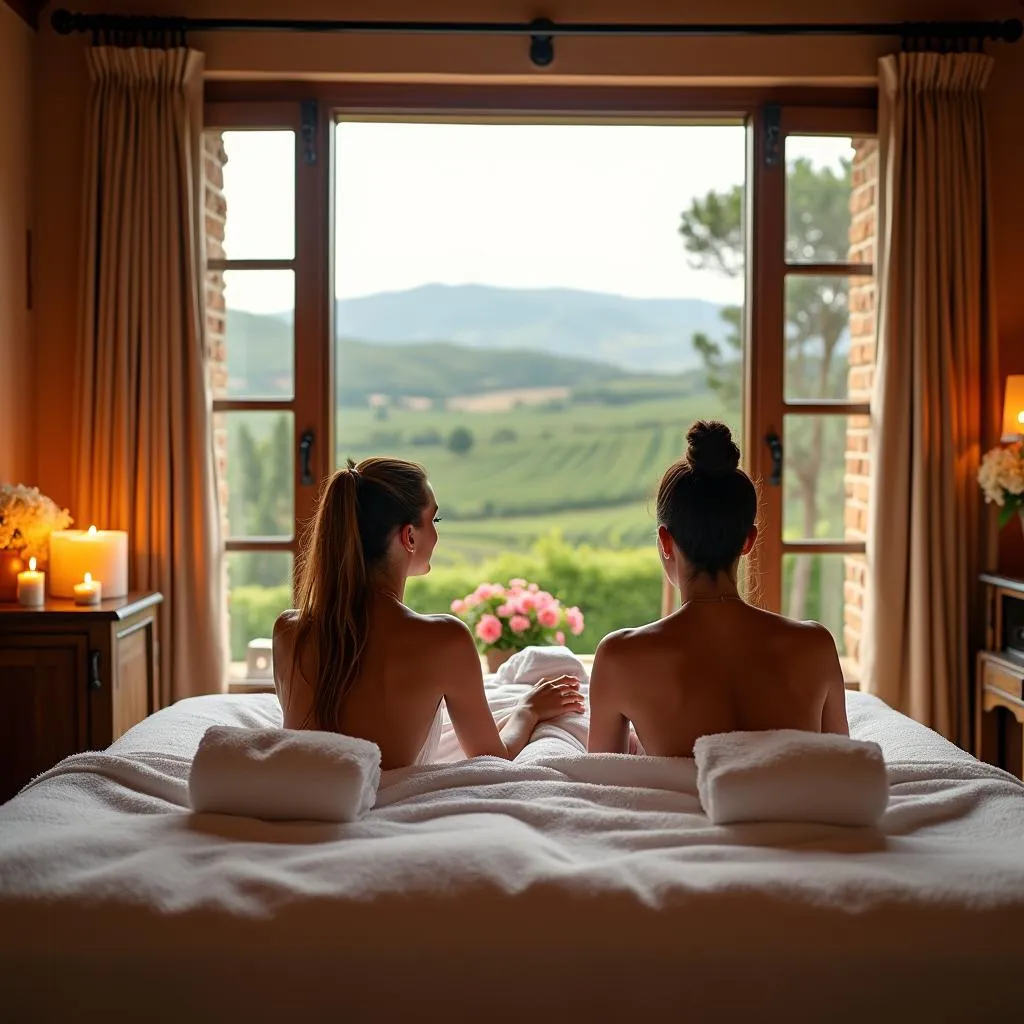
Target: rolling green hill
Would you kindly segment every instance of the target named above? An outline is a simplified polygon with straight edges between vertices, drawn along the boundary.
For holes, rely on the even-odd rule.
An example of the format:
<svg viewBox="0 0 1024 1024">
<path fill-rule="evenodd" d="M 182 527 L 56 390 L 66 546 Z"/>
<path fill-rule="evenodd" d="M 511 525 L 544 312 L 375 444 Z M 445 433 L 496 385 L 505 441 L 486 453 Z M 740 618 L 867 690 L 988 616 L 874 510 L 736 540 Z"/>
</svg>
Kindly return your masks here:
<svg viewBox="0 0 1024 1024">
<path fill-rule="evenodd" d="M 532 351 L 487 351 L 443 342 L 389 345 L 342 339 L 337 348 L 337 393 L 339 406 L 362 404 L 368 394 L 383 393 L 395 396 L 419 396 L 436 399 L 500 390 L 553 386 L 571 386 L 579 382 L 589 386 L 606 383 L 622 376 L 622 371 L 603 363 L 548 355 Z"/>
</svg>

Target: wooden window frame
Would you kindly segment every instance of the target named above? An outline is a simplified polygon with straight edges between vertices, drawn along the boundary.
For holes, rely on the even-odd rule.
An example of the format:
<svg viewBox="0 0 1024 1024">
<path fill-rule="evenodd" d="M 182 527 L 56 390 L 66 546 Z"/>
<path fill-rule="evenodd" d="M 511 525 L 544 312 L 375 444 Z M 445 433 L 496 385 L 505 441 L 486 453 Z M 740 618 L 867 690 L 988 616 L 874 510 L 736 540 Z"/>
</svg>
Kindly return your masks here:
<svg viewBox="0 0 1024 1024">
<path fill-rule="evenodd" d="M 874 265 L 865 263 L 788 262 L 786 258 L 786 139 L 791 136 L 810 135 L 849 137 L 873 136 L 878 132 L 876 107 L 797 106 L 761 107 L 753 120 L 753 144 L 747 148 L 754 158 L 749 177 L 753 199 L 749 213 L 751 228 L 747 294 L 758 299 L 748 303 L 746 372 L 745 450 L 748 469 L 760 486 L 762 531 L 749 570 L 750 594 L 764 607 L 778 612 L 782 606 L 783 559 L 786 555 L 865 554 L 865 542 L 803 538 L 788 542 L 782 538 L 784 485 L 771 486 L 772 458 L 764 436 L 770 431 L 784 437 L 785 415 L 830 416 L 871 415 L 869 402 L 839 400 L 788 400 L 785 396 L 785 292 L 787 276 L 796 274 L 819 276 L 874 276 Z M 775 148 L 774 159 L 769 159 L 769 148 Z"/>
<path fill-rule="evenodd" d="M 538 84 L 332 83 L 212 80 L 206 83 L 205 124 L 206 129 L 289 128 L 296 132 L 296 245 L 294 261 L 239 261 L 231 267 L 287 263 L 295 268 L 295 393 L 292 400 L 217 400 L 213 411 L 292 409 L 296 443 L 304 430 L 312 430 L 316 439 L 309 468 L 317 481 L 334 470 L 335 439 L 334 394 L 334 123 L 345 116 L 368 118 L 546 120 L 700 123 L 720 119 L 739 120 L 747 124 L 747 252 L 744 369 L 744 464 L 755 480 L 768 481 L 772 465 L 763 437 L 767 426 L 780 433 L 786 412 L 813 415 L 864 415 L 866 403 L 841 401 L 787 402 L 783 396 L 786 273 L 847 275 L 873 273 L 866 264 L 787 264 L 785 260 L 785 139 L 789 135 L 871 136 L 877 131 L 876 91 L 872 88 L 783 87 L 690 87 Z M 762 486 L 762 519 L 779 527 L 764 531 L 748 567 L 748 592 L 766 608 L 780 609 L 784 554 L 862 554 L 863 543 L 839 541 L 782 541 L 782 487 Z M 301 486 L 299 457 L 295 457 L 295 534 L 290 538 L 228 538 L 227 551 L 299 551 L 304 529 L 316 507 L 317 487 Z M 766 162 L 772 108 L 781 111 L 777 140 L 782 157 L 774 165 Z M 673 593 L 667 585 L 663 591 L 663 611 L 671 608 Z M 317 159 L 307 164 L 304 148 L 312 144 Z M 316 113 L 303 124 L 303 105 Z"/>
<path fill-rule="evenodd" d="M 330 337 L 330 310 L 323 300 L 328 264 L 324 257 L 322 224 L 328 217 L 330 153 L 325 150 L 330 136 L 317 109 L 311 120 L 299 100 L 281 100 L 257 102 L 207 101 L 204 110 L 204 131 L 261 130 L 291 130 L 295 137 L 295 227 L 294 256 L 290 259 L 207 259 L 207 271 L 253 270 L 291 270 L 294 275 L 293 358 L 293 394 L 291 398 L 216 398 L 213 402 L 213 413 L 254 412 L 288 412 L 292 414 L 294 449 L 293 466 L 295 527 L 289 537 L 225 537 L 225 552 L 288 552 L 294 559 L 301 546 L 303 530 L 312 518 L 319 490 L 318 484 L 303 484 L 299 442 L 305 431 L 313 431 L 314 442 L 310 450 L 309 467 L 313 480 L 319 482 L 332 467 L 332 453 L 324 449 L 330 435 L 323 422 L 330 422 L 331 354 L 323 339 Z"/>
</svg>

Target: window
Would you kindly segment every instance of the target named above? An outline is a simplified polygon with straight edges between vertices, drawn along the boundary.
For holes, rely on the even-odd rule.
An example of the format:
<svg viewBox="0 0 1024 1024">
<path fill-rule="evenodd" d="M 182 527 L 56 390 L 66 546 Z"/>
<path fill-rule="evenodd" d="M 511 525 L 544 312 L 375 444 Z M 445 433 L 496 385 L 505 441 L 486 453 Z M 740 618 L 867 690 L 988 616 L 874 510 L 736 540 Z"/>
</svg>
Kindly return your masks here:
<svg viewBox="0 0 1024 1024">
<path fill-rule="evenodd" d="M 311 367 L 318 366 L 314 303 L 310 301 L 320 274 L 309 258 L 312 236 L 298 215 L 297 195 L 309 172 L 300 156 L 305 145 L 296 106 L 208 106 L 204 147 L 205 164 L 207 337 L 223 535 L 225 539 L 225 575 L 232 678 L 268 676 L 271 662 L 266 650 L 277 614 L 293 605 L 293 568 L 299 523 L 310 516 L 313 497 L 314 452 L 309 440 L 320 417 Z M 300 464 L 307 453 L 310 466 Z"/>
<path fill-rule="evenodd" d="M 874 110 L 783 107 L 716 99 L 722 112 L 683 122 L 656 109 L 638 115 L 634 96 L 619 113 L 529 117 L 530 99 L 480 92 L 377 89 L 362 98 L 349 89 L 310 103 L 207 103 L 210 338 L 229 581 L 232 659 L 236 675 L 259 673 L 259 649 L 280 610 L 291 604 L 293 558 L 323 477 L 346 458 L 390 453 L 426 464 L 445 516 L 433 573 L 410 583 L 406 597 L 420 610 L 440 611 L 486 578 L 533 577 L 587 613 L 587 631 L 571 645 L 586 654 L 609 629 L 654 618 L 666 604 L 654 543 L 653 492 L 662 469 L 685 450 L 686 429 L 696 417 L 722 417 L 742 436 L 746 466 L 762 487 L 761 539 L 745 586 L 766 607 L 828 624 L 856 677 L 869 462 L 867 420 L 874 361 Z"/>
</svg>

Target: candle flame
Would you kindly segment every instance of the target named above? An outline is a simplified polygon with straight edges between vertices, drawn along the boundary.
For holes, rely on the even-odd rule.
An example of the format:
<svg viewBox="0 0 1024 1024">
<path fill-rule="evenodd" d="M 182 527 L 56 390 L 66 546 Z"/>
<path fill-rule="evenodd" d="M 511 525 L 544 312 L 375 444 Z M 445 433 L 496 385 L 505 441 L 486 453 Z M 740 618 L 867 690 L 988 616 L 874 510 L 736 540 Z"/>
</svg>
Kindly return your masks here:
<svg viewBox="0 0 1024 1024">
<path fill-rule="evenodd" d="M 90 572 L 85 572 L 84 577 L 84 581 L 87 585 L 92 583 L 92 577 Z"/>
<path fill-rule="evenodd" d="M 97 529 L 95 525 L 91 525 L 87 531 L 90 536 L 96 535 Z"/>
<path fill-rule="evenodd" d="M 36 570 L 37 561 L 35 557 L 31 557 L 29 560 L 29 570 L 33 572 Z"/>
</svg>

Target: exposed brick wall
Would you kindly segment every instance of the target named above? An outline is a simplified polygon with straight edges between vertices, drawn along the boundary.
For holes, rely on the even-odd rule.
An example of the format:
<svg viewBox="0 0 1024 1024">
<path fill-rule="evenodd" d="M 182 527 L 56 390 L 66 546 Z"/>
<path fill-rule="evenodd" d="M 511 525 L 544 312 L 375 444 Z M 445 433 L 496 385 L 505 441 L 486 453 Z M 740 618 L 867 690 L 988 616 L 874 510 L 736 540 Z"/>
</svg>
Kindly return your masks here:
<svg viewBox="0 0 1024 1024">
<path fill-rule="evenodd" d="M 223 190 L 224 182 L 223 169 L 228 160 L 220 133 L 208 132 L 204 134 L 204 174 L 205 250 L 207 259 L 223 259 L 227 205 Z M 225 287 L 223 272 L 207 271 L 205 285 L 205 306 L 208 379 L 213 400 L 226 396 L 228 376 L 225 333 L 226 327 Z M 222 413 L 213 415 L 213 440 L 222 538 L 228 537 L 227 427 Z M 229 593 L 228 565 L 226 556 L 221 558 L 222 592 L 226 598 Z M 230 635 L 229 608 L 226 600 L 222 612 L 222 635 L 226 638 Z"/>
<path fill-rule="evenodd" d="M 223 259 L 227 207 L 223 189 L 224 182 L 223 171 L 227 158 L 221 134 L 207 131 L 204 135 L 205 242 L 207 259 Z M 207 272 L 205 294 L 206 308 L 207 365 L 212 397 L 216 399 L 226 397 L 228 377 L 225 332 L 225 290 L 223 273 Z M 227 434 L 223 416 L 214 415 L 214 440 L 218 485 L 218 495 L 224 531 L 226 536 L 227 490 L 226 458 L 227 454 Z"/>
<path fill-rule="evenodd" d="M 849 262 L 875 263 L 876 257 L 878 169 L 877 139 L 853 139 L 855 153 L 852 169 L 851 212 Z M 876 292 L 874 278 L 852 278 L 849 291 L 849 319 L 850 341 L 848 380 L 848 395 L 850 401 L 870 401 L 874 381 L 876 330 Z M 845 461 L 845 540 L 865 541 L 867 536 L 868 494 L 870 466 L 869 417 L 850 417 L 847 431 Z M 859 666 L 865 591 L 866 566 L 863 556 L 847 556 L 845 561 L 844 608 L 844 641 L 847 658 Z"/>
</svg>

